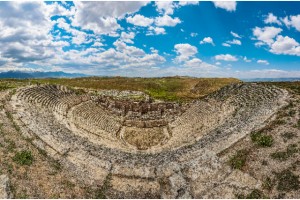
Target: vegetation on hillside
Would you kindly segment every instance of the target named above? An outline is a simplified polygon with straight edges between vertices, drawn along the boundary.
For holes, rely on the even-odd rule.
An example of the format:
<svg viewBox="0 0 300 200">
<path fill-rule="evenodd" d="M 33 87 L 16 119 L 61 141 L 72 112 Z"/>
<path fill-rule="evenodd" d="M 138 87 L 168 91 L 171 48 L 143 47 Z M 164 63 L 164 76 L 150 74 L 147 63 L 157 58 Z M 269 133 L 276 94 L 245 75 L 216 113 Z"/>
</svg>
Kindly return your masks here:
<svg viewBox="0 0 300 200">
<path fill-rule="evenodd" d="M 265 82 L 261 84 L 274 85 L 275 85 L 275 86 L 290 90 L 291 91 L 292 91 L 296 94 L 300 94 L 300 81 L 295 81 L 291 82 Z"/>
<path fill-rule="evenodd" d="M 233 83 L 237 83 L 241 81 L 233 78 L 203 78 L 181 77 L 174 77 L 152 78 L 138 78 L 116 77 L 86 77 L 84 78 L 75 78 L 71 79 L 67 78 L 53 79 L 30 79 L 20 80 L 6 79 L 0 80 L 0 87 L 7 87 L 7 83 L 11 88 L 31 83 L 32 84 L 60 84 L 65 85 L 70 87 L 74 87 L 94 89 L 100 89 L 129 90 L 142 91 L 148 94 L 152 97 L 156 99 L 171 101 L 187 101 L 204 96 L 221 88 L 227 85 Z"/>
</svg>

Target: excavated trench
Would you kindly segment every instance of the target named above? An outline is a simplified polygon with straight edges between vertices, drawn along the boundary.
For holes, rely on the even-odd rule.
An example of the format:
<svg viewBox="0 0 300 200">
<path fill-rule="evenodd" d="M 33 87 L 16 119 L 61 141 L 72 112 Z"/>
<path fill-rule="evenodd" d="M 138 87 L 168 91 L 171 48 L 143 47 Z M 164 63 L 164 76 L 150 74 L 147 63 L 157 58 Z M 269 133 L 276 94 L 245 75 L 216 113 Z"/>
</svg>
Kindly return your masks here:
<svg viewBox="0 0 300 200">
<path fill-rule="evenodd" d="M 186 105 L 182 105 L 174 103 L 159 103 L 143 101 L 119 100 L 107 97 L 95 97 L 88 94 L 78 95 L 65 87 L 57 85 L 46 85 L 21 88 L 11 97 L 10 104 L 14 112 L 13 116 L 25 136 L 31 138 L 36 146 L 43 149 L 51 156 L 58 160 L 69 170 L 74 172 L 78 179 L 90 184 L 103 183 L 110 176 L 110 186 L 105 192 L 109 198 L 218 198 L 221 191 L 227 192 L 229 198 L 233 198 L 234 193 L 240 190 L 248 190 L 261 187 L 261 183 L 247 174 L 231 169 L 216 156 L 220 152 L 229 147 L 252 131 L 261 127 L 284 105 L 289 97 L 288 92 L 275 87 L 241 83 L 227 86 L 205 98 Z"/>
</svg>

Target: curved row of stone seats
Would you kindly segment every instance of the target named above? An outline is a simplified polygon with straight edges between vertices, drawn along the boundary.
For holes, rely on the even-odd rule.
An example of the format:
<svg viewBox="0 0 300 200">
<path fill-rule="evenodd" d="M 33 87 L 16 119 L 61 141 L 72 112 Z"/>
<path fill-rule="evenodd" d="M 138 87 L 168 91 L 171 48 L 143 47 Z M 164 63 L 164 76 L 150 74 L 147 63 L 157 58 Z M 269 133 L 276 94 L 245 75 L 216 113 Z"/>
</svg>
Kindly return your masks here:
<svg viewBox="0 0 300 200">
<path fill-rule="evenodd" d="M 139 120 L 125 120 L 123 123 L 124 126 L 128 126 L 130 127 L 132 126 L 140 128 L 149 128 L 156 127 L 167 126 L 168 124 L 169 123 L 165 120 L 147 120 L 143 121 Z"/>
<path fill-rule="evenodd" d="M 262 124 L 273 111 L 278 108 L 278 104 L 280 104 L 279 99 L 284 97 L 284 92 L 277 88 L 263 86 L 258 84 L 237 84 L 228 86 L 208 96 L 201 101 L 198 101 L 191 105 L 189 109 L 174 121 L 170 125 L 172 132 L 172 137 L 167 145 L 175 147 L 184 143 L 193 143 L 206 136 L 211 134 L 212 130 L 217 135 L 221 135 L 217 132 L 220 128 L 224 138 L 228 137 L 233 133 L 235 129 L 248 129 L 252 128 L 247 124 Z M 213 142 L 213 140 L 207 143 Z"/>
<path fill-rule="evenodd" d="M 240 84 L 226 87 L 206 98 L 205 100 L 209 102 L 216 99 L 223 104 L 225 111 L 232 109 L 232 112 L 227 117 L 225 123 L 219 125 L 205 136 L 201 140 L 202 145 L 206 146 L 216 152 L 219 152 L 227 148 L 242 138 L 248 133 L 255 128 L 257 129 L 262 128 L 265 121 L 269 119 L 281 106 L 286 104 L 285 100 L 288 96 L 287 92 L 278 88 L 269 87 L 256 84 L 245 84 L 239 85 Z M 223 93 L 223 96 L 219 95 Z"/>
<path fill-rule="evenodd" d="M 24 89 L 19 92 L 18 97 L 19 98 L 31 103 L 36 103 L 34 104 L 40 105 L 45 108 L 47 108 L 60 114 L 66 115 L 68 109 L 84 101 L 90 100 L 90 96 L 86 94 L 84 95 L 76 95 L 73 91 L 68 89 L 67 87 L 56 85 L 41 85 L 43 86 L 32 87 Z"/>
<path fill-rule="evenodd" d="M 26 124 L 26 128 L 33 132 L 36 135 L 32 138 L 38 138 L 48 145 L 52 149 L 53 149 L 57 152 L 62 155 L 69 151 L 70 148 L 72 148 L 72 145 L 70 141 L 74 140 L 71 135 L 71 131 L 61 124 L 58 121 L 54 116 L 53 113 L 46 110 L 41 109 L 37 109 L 36 106 L 26 102 L 24 103 L 19 104 L 28 112 L 18 112 L 17 114 L 24 124 Z"/>
<path fill-rule="evenodd" d="M 282 93 L 282 91 L 275 88 L 271 86 L 264 86 L 259 84 L 253 83 L 249 83 L 251 84 L 242 84 L 232 85 L 225 87 L 219 91 L 215 93 L 208 95 L 209 96 L 205 99 L 213 99 L 221 101 L 228 100 L 230 100 L 230 103 L 241 106 L 244 104 L 251 105 L 260 104 L 266 102 L 268 102 L 273 99 L 277 97 L 277 95 L 283 94 Z"/>
<path fill-rule="evenodd" d="M 191 144 L 198 140 L 209 133 L 211 131 L 225 122 L 227 117 L 229 117 L 234 111 L 233 107 L 225 107 L 221 104 L 217 102 L 212 103 L 202 102 L 204 101 L 199 101 L 195 103 L 184 113 L 173 122 L 169 124 L 170 128 L 171 128 L 172 136 L 167 144 L 165 148 L 170 148 L 170 146 L 175 147 L 179 147 L 183 144 Z"/>
<path fill-rule="evenodd" d="M 113 138 L 113 136 L 117 133 L 121 126 L 121 120 L 119 117 L 113 116 L 109 113 L 96 104 L 95 102 L 91 101 L 87 101 L 75 107 L 72 111 L 72 116 L 75 123 L 79 126 L 91 132 L 91 133 L 95 133 L 101 136 L 105 136 Z"/>
</svg>

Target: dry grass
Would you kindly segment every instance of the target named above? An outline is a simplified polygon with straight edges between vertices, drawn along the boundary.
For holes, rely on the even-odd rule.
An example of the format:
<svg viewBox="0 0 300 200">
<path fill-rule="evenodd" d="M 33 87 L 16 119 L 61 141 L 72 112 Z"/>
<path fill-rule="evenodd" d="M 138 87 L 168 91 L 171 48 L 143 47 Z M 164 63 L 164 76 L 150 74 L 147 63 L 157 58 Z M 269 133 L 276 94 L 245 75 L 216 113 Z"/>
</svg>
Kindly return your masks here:
<svg viewBox="0 0 300 200">
<path fill-rule="evenodd" d="M 227 85 L 233 83 L 237 83 L 241 81 L 233 78 L 202 78 L 180 77 L 149 78 L 137 78 L 115 77 L 90 77 L 88 78 L 60 79 L 40 79 L 28 80 L 32 83 L 41 83 L 60 84 L 72 87 L 76 87 L 94 89 L 112 89 L 121 91 L 122 90 L 130 90 L 141 91 L 145 92 L 154 98 L 157 99 L 172 101 L 187 101 L 204 96 L 221 88 Z"/>
<path fill-rule="evenodd" d="M 171 101 L 187 101 L 204 96 L 221 88 L 229 84 L 241 82 L 240 80 L 233 78 L 203 78 L 181 77 L 146 78 L 138 78 L 116 77 L 86 77 L 84 78 L 61 78 L 55 79 L 51 78 L 43 79 L 4 79 L 0 80 L 0 91 L 3 90 L 31 84 L 59 84 L 74 87 L 103 90 L 129 90 L 142 91 L 148 94 L 152 97 L 156 99 Z"/>
</svg>

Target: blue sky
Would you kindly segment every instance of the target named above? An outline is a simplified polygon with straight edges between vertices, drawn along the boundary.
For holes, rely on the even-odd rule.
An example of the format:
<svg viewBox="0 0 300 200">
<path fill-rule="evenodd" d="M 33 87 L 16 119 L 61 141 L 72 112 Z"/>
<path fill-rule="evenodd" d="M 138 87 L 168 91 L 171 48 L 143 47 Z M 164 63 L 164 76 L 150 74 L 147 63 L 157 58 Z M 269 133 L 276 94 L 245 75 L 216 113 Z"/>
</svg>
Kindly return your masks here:
<svg viewBox="0 0 300 200">
<path fill-rule="evenodd" d="M 214 2 L 173 2 L 169 1 L 161 2 L 103 2 L 21 2 L 0 2 L 0 71 L 14 70 L 79 72 L 92 75 L 133 76 L 167 76 L 182 75 L 202 77 L 236 77 L 240 78 L 275 77 L 300 77 L 300 2 L 226 2 L 222 1 Z"/>
</svg>

